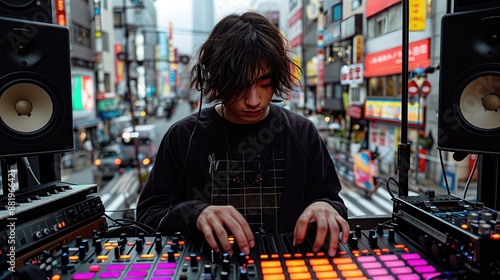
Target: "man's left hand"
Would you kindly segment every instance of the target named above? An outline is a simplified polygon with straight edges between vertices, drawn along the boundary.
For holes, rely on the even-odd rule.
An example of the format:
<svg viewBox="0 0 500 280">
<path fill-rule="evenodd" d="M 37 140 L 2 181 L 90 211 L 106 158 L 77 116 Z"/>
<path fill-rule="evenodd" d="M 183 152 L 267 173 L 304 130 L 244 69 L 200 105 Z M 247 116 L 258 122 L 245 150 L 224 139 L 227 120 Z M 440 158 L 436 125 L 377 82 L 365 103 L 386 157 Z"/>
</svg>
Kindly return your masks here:
<svg viewBox="0 0 500 280">
<path fill-rule="evenodd" d="M 327 234 L 329 234 L 329 240 L 328 253 L 332 258 L 338 250 L 339 236 L 340 229 L 342 232 L 342 242 L 347 244 L 350 228 L 348 223 L 329 203 L 322 201 L 317 201 L 308 206 L 303 212 L 297 221 L 294 232 L 294 246 L 302 243 L 306 236 L 307 230 L 311 223 L 316 223 L 316 237 L 313 246 L 313 251 L 316 252 L 321 248 L 325 241 Z"/>
</svg>

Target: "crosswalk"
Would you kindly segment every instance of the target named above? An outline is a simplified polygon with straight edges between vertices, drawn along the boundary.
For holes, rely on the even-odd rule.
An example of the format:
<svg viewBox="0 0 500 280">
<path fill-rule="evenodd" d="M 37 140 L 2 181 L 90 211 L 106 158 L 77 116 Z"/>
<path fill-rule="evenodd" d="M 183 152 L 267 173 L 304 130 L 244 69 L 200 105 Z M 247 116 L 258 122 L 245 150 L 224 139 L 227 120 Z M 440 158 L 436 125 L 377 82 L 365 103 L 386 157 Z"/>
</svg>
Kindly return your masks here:
<svg viewBox="0 0 500 280">
<path fill-rule="evenodd" d="M 134 211 L 131 209 L 135 209 L 135 202 L 137 195 L 137 189 L 139 185 L 138 180 L 136 180 L 137 175 L 137 171 L 131 171 L 119 176 L 115 176 L 109 184 L 108 188 L 100 194 L 101 200 L 105 207 L 107 213 L 110 217 L 117 218 L 121 218 L 125 212 L 129 212 Z"/>
<path fill-rule="evenodd" d="M 384 188 L 379 188 L 368 198 L 363 195 L 358 191 L 351 188 L 344 188 L 340 193 L 341 198 L 343 199 L 345 204 L 348 209 L 348 218 L 363 216 L 382 215 L 387 215 L 392 213 L 393 207 L 391 197 L 387 190 Z M 410 196 L 419 194 L 410 191 L 409 194 Z"/>
</svg>

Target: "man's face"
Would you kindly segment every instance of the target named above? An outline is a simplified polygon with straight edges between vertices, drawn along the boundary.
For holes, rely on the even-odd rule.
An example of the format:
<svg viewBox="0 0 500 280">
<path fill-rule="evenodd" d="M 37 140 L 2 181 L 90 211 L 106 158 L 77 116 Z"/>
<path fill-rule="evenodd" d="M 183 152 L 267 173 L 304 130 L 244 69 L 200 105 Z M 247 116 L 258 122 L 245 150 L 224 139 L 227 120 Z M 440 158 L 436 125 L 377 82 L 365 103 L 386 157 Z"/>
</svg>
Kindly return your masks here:
<svg viewBox="0 0 500 280">
<path fill-rule="evenodd" d="M 240 124 L 248 124 L 255 123 L 265 118 L 268 113 L 268 106 L 274 94 L 274 90 L 270 73 L 265 70 L 263 74 L 258 75 L 256 80 L 250 87 L 247 93 L 235 102 L 225 105 L 224 117 L 229 121 Z"/>
</svg>

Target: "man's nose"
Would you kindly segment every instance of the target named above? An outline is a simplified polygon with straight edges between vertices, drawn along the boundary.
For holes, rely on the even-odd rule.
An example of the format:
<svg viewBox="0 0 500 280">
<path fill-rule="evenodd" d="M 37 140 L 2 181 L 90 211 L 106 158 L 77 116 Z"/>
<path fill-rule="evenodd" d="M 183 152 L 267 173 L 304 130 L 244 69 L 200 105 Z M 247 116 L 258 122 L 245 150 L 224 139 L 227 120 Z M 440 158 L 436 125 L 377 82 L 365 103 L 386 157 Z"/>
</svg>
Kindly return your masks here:
<svg viewBox="0 0 500 280">
<path fill-rule="evenodd" d="M 254 86 L 252 86 L 250 90 L 248 92 L 245 97 L 245 101 L 247 105 L 251 106 L 255 106 L 259 105 L 261 101 L 260 94 L 256 87 Z"/>
</svg>

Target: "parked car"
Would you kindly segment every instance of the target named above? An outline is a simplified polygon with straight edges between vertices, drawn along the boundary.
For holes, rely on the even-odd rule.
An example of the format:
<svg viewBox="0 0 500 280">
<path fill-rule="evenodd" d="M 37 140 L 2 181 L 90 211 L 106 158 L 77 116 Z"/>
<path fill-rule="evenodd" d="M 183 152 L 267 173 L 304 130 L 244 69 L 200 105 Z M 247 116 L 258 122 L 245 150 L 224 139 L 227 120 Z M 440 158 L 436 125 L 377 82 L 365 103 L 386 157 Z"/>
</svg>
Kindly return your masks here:
<svg viewBox="0 0 500 280">
<path fill-rule="evenodd" d="M 123 130 L 121 143 L 123 149 L 122 166 L 125 167 L 133 166 L 136 157 L 135 154 L 135 139 L 139 140 L 138 141 L 138 154 L 137 156 L 140 162 L 141 166 L 146 167 L 153 163 L 157 152 L 157 148 L 153 141 L 156 131 L 155 126 L 151 124 L 147 125 L 136 125 L 135 130 L 131 127 L 126 128 Z"/>
<path fill-rule="evenodd" d="M 122 146 L 119 144 L 111 144 L 113 145 L 106 146 L 102 148 L 97 158 L 94 162 L 95 170 L 94 168 L 95 175 L 99 176 L 100 178 L 104 180 L 112 178 L 120 169 L 122 165 L 122 158 L 124 154 Z"/>
</svg>

